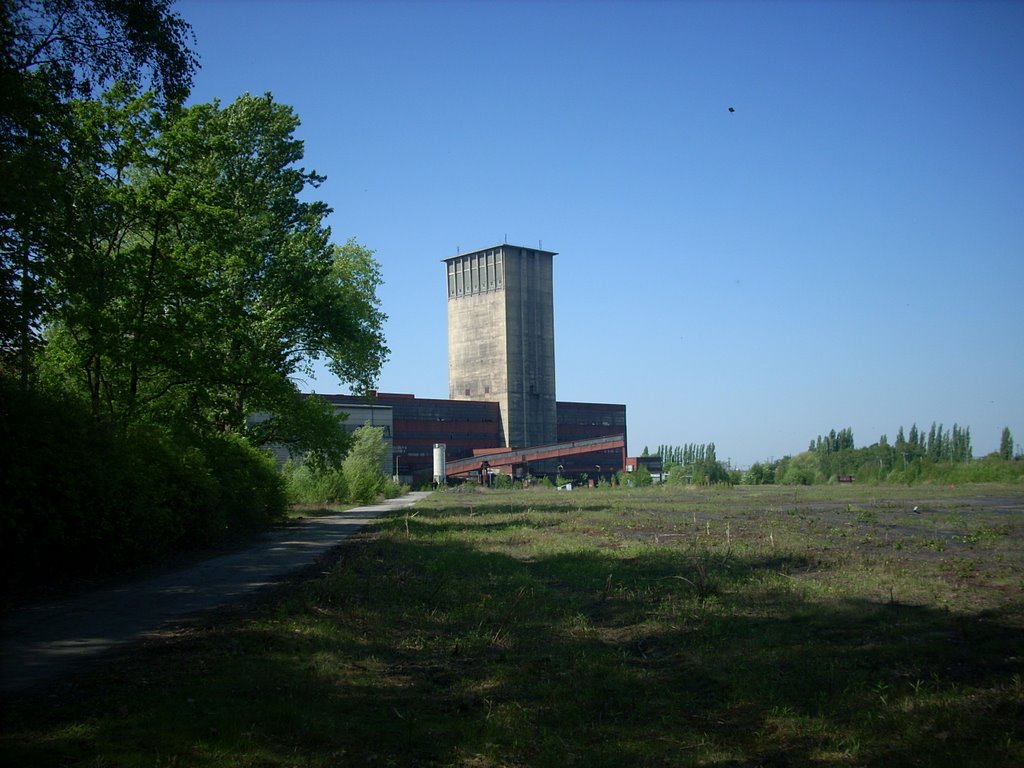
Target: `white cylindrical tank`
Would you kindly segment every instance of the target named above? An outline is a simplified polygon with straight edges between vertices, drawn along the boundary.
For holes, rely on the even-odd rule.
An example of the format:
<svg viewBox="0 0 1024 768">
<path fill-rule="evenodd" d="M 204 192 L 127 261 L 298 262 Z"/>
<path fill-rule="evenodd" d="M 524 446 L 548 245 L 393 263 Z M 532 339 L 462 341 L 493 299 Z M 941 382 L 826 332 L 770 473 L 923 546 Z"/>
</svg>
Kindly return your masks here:
<svg viewBox="0 0 1024 768">
<path fill-rule="evenodd" d="M 441 485 L 446 482 L 446 445 L 442 443 L 435 443 L 433 447 L 433 479 L 436 484 Z"/>
</svg>

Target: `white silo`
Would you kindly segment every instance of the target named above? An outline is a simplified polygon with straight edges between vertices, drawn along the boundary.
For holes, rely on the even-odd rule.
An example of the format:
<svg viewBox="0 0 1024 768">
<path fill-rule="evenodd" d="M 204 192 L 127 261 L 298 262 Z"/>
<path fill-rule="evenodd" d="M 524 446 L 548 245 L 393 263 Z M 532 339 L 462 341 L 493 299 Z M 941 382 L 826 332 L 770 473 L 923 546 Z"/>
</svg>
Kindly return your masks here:
<svg viewBox="0 0 1024 768">
<path fill-rule="evenodd" d="M 435 443 L 433 447 L 433 480 L 436 485 L 443 485 L 446 481 L 446 445 L 442 443 Z"/>
</svg>

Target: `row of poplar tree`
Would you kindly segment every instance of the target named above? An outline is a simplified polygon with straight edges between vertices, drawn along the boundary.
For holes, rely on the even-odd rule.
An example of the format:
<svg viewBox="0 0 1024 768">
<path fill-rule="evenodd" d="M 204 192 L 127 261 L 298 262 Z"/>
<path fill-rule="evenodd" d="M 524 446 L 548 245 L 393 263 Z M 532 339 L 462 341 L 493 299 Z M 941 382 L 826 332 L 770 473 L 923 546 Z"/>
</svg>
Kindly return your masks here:
<svg viewBox="0 0 1024 768">
<path fill-rule="evenodd" d="M 665 473 L 669 481 L 694 482 L 741 482 L 749 484 L 808 484 L 827 481 L 848 475 L 864 480 L 885 480 L 907 482 L 920 479 L 969 481 L 1006 480 L 1021 474 L 1013 437 L 1008 427 L 1003 429 L 998 452 L 981 462 L 974 462 L 970 428 L 954 424 L 951 429 L 934 422 L 926 432 L 913 424 L 907 432 L 901 426 L 893 443 L 884 435 L 874 444 L 857 448 L 852 428 L 833 430 L 810 441 L 808 450 L 804 453 L 756 463 L 741 474 L 717 459 L 714 443 L 689 443 L 681 445 L 658 445 L 657 452 L 662 458 Z"/>
<path fill-rule="evenodd" d="M 922 458 L 935 462 L 946 462 L 965 463 L 971 461 L 973 457 L 970 428 L 954 424 L 952 428 L 947 430 L 943 425 L 933 422 L 927 434 L 919 430 L 916 423 L 912 425 L 906 438 L 903 426 L 899 427 L 895 443 L 890 446 L 887 436 L 883 435 L 877 445 L 891 449 L 895 458 L 902 458 L 907 462 Z M 808 449 L 824 457 L 855 449 L 852 428 L 847 428 L 837 431 L 833 430 L 826 436 L 818 436 L 810 445 Z"/>
</svg>

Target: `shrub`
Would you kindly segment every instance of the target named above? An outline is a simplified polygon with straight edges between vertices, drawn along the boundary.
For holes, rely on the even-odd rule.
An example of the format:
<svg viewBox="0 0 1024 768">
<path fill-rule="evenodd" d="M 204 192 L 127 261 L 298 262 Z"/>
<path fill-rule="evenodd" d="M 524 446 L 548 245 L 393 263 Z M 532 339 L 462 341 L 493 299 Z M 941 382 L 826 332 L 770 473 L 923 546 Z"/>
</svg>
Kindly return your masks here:
<svg viewBox="0 0 1024 768">
<path fill-rule="evenodd" d="M 294 461 L 288 460 L 282 470 L 289 501 L 293 503 L 312 504 L 344 502 L 348 497 L 344 474 L 340 468 L 323 467 L 312 461 Z"/>
<path fill-rule="evenodd" d="M 808 485 L 821 481 L 818 457 L 816 453 L 808 451 L 791 458 L 786 464 L 785 470 L 782 476 L 782 483 L 788 485 Z"/>
<path fill-rule="evenodd" d="M 643 466 L 637 466 L 635 470 L 627 475 L 635 487 L 647 487 L 653 485 L 653 479 L 649 470 Z"/>
<path fill-rule="evenodd" d="M 353 433 L 351 446 L 342 466 L 344 478 L 347 487 L 349 500 L 359 503 L 368 503 L 374 501 L 383 491 L 387 477 L 382 470 L 387 448 L 383 438 L 383 429 L 378 427 L 362 426 Z"/>
<path fill-rule="evenodd" d="M 105 574 L 130 568 L 189 546 L 210 542 L 232 531 L 264 524 L 284 514 L 283 482 L 271 459 L 237 436 L 202 437 L 173 435 L 168 430 L 146 424 L 126 431 L 92 415 L 86 405 L 64 395 L 43 390 L 26 393 L 4 383 L 0 392 L 0 532 L 0 554 L 3 584 L 21 586 L 47 580 Z"/>
</svg>

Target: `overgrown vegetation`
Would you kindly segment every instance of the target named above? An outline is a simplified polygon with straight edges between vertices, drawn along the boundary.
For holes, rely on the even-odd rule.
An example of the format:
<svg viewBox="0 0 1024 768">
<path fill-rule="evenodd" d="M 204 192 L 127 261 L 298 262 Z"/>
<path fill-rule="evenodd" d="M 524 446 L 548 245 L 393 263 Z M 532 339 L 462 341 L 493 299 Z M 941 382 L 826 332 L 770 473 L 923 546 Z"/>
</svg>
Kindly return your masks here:
<svg viewBox="0 0 1024 768">
<path fill-rule="evenodd" d="M 369 503 L 380 497 L 395 498 L 403 489 L 381 469 L 391 461 L 382 427 L 363 426 L 355 430 L 343 462 L 339 465 L 327 463 L 314 454 L 299 460 L 286 463 L 283 470 L 289 501 L 298 504 L 314 504 L 348 502 L 360 504 Z"/>
<path fill-rule="evenodd" d="M 434 496 L 345 545 L 308 580 L 297 582 L 247 614 L 219 615 L 47 696 L 10 702 L 0 749 L 5 764 L 326 766 L 333 765 L 659 765 L 1006 766 L 1024 763 L 1024 662 L 1020 654 L 1024 576 L 1024 496 L 1014 487 L 658 487 L 615 492 L 495 491 L 466 486 Z"/>
<path fill-rule="evenodd" d="M 976 461 L 973 456 L 970 429 L 956 424 L 948 431 L 943 425 L 933 423 L 927 435 L 913 424 L 906 438 L 902 426 L 893 445 L 884 434 L 874 445 L 856 448 L 852 428 L 834 430 L 811 441 L 807 452 L 752 464 L 744 473 L 717 459 L 715 444 L 659 445 L 657 454 L 662 457 L 666 482 L 677 484 L 695 484 L 802 485 L 837 482 L 840 478 L 872 483 L 953 483 L 1024 482 L 1024 457 L 1015 454 L 1013 435 L 1007 427 L 1002 431 L 999 451 Z"/>
<path fill-rule="evenodd" d="M 381 279 L 372 252 L 354 241 L 336 245 L 325 222 L 330 208 L 310 195 L 325 178 L 302 167 L 303 145 L 295 136 L 299 117 L 269 94 L 185 107 L 196 59 L 187 46 L 192 30 L 163 0 L 6 0 L 0 8 L 0 306 L 0 463 L 4 467 L 0 527 L 5 586 L 45 574 L 82 574 L 108 570 L 283 516 L 285 501 L 281 479 L 261 449 L 272 443 L 337 467 L 344 456 L 343 430 L 331 409 L 317 397 L 300 397 L 294 380 L 318 357 L 358 391 L 370 386 L 387 354 L 376 291 Z"/>
<path fill-rule="evenodd" d="M 742 482 L 752 485 L 771 484 L 804 485 L 837 481 L 842 477 L 870 483 L 943 483 L 1024 482 L 1024 459 L 1014 454 L 1013 436 L 1008 428 L 1003 429 L 999 451 L 979 459 L 973 458 L 970 430 L 956 425 L 950 430 L 933 423 L 927 435 L 913 425 L 905 438 L 902 426 L 893 445 L 884 434 L 874 445 L 856 448 L 852 429 L 831 430 L 829 434 L 811 441 L 808 451 L 768 462 L 757 462 L 743 475 Z"/>
</svg>

